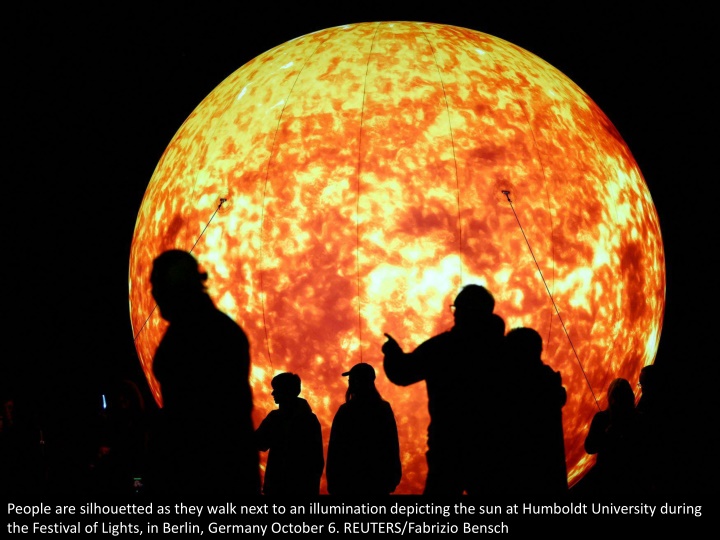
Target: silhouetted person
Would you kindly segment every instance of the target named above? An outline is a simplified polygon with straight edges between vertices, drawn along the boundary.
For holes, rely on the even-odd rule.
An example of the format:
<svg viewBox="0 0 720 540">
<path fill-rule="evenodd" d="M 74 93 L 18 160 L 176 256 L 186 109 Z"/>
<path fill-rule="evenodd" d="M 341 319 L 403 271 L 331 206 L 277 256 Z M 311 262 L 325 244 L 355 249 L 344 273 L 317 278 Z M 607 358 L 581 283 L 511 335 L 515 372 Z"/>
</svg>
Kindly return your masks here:
<svg viewBox="0 0 720 540">
<path fill-rule="evenodd" d="M 271 496 L 315 496 L 319 494 L 321 477 L 324 467 L 322 432 L 320 423 L 307 401 L 299 396 L 301 389 L 301 380 L 297 374 L 285 372 L 277 375 L 270 381 L 273 389 L 272 396 L 279 407 L 267 415 L 255 432 L 257 448 L 268 453 L 263 485 L 263 494 Z"/>
<path fill-rule="evenodd" d="M 409 353 L 404 353 L 399 345 L 389 334 L 385 334 L 388 339 L 382 346 L 385 373 L 390 381 L 403 387 L 425 380 L 430 418 L 427 442 L 428 449 L 426 454 L 428 469 L 424 494 L 450 496 L 469 494 L 496 493 L 503 483 L 502 473 L 497 466 L 500 452 L 499 438 L 504 420 L 502 406 L 507 392 L 505 368 L 501 356 L 505 328 L 503 319 L 494 313 L 494 298 L 487 289 L 479 285 L 466 285 L 454 300 L 454 325 L 450 330 L 430 338 Z"/>
<path fill-rule="evenodd" d="M 254 428 L 251 415 L 253 406 L 251 387 L 249 383 L 250 351 L 248 339 L 241 327 L 227 315 L 216 308 L 205 288 L 207 274 L 200 272 L 197 261 L 190 253 L 179 250 L 170 250 L 163 253 L 154 260 L 151 276 L 152 292 L 162 317 L 170 323 L 154 355 L 153 372 L 161 387 L 163 404 L 160 429 L 154 447 L 153 469 L 149 471 L 148 488 L 151 492 L 172 494 L 197 493 L 259 495 L 259 455 L 254 443 Z"/>
<path fill-rule="evenodd" d="M 642 489 L 645 493 L 659 495 L 677 491 L 680 479 L 678 465 L 685 461 L 678 451 L 678 445 L 682 429 L 678 417 L 678 410 L 682 405 L 671 400 L 677 398 L 668 392 L 669 381 L 666 380 L 666 375 L 660 366 L 653 364 L 642 367 L 638 384 L 641 394 L 636 409 L 638 418 L 641 465 L 644 476 Z M 686 440 L 681 440 L 680 445 L 688 444 Z"/>
<path fill-rule="evenodd" d="M 352 495 L 375 496 L 387 495 L 393 492 L 401 480 L 402 472 L 397 425 L 390 403 L 383 399 L 375 385 L 376 372 L 370 364 L 358 363 L 341 375 L 349 377 L 345 403 L 340 406 L 333 419 L 329 441 L 326 474 L 328 492 L 332 495 Z"/>
<path fill-rule="evenodd" d="M 596 463 L 588 473 L 588 478 L 584 479 L 592 493 L 602 496 L 636 494 L 640 491 L 642 479 L 642 468 L 640 460 L 638 440 L 638 424 L 633 390 L 628 380 L 623 378 L 615 378 L 608 387 L 608 409 L 595 413 L 584 443 L 587 454 L 597 454 Z"/>
<path fill-rule="evenodd" d="M 562 384 L 561 374 L 542 361 L 543 341 L 537 330 L 521 327 L 510 330 L 505 337 L 505 346 L 512 390 L 511 409 L 507 425 L 507 440 L 513 442 L 506 455 L 511 459 L 506 468 L 509 478 L 509 491 L 517 494 L 562 496 L 567 494 L 568 488 L 563 429 L 562 410 L 567 401 L 566 389 Z"/>
</svg>

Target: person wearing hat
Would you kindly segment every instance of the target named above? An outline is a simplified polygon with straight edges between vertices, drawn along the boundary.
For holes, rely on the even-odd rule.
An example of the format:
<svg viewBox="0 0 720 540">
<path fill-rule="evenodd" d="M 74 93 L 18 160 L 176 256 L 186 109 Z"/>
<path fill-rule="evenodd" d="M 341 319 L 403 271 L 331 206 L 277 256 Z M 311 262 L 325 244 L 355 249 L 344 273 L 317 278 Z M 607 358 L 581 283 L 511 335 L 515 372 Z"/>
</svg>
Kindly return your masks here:
<svg viewBox="0 0 720 540">
<path fill-rule="evenodd" d="M 249 342 L 243 329 L 226 314 L 217 309 L 206 290 L 207 273 L 200 271 L 197 260 L 189 252 L 173 249 L 162 253 L 154 260 L 150 278 L 153 296 L 162 316 L 169 324 L 154 355 L 152 370 L 160 386 L 162 398 L 161 421 L 153 434 L 151 463 L 146 486 L 150 493 L 173 494 L 260 495 L 259 454 L 254 444 L 253 399 L 249 382 L 250 356 Z"/>
<path fill-rule="evenodd" d="M 497 494 L 502 487 L 502 471 L 498 470 L 497 463 L 504 450 L 502 436 L 506 377 L 502 360 L 502 351 L 505 328 L 504 320 L 493 312 L 495 304 L 493 295 L 484 286 L 472 284 L 463 287 L 456 297 L 453 306 L 454 325 L 451 329 L 434 336 L 422 343 L 411 352 L 405 353 L 398 343 L 390 334 L 386 333 L 387 341 L 382 345 L 384 371 L 390 381 L 400 386 L 407 386 L 424 381 L 426 386 L 430 424 L 428 428 L 426 457 L 428 468 L 424 494 L 437 496 L 482 495 Z"/>
<path fill-rule="evenodd" d="M 395 417 L 390 403 L 383 399 L 375 386 L 376 372 L 369 363 L 358 363 L 341 375 L 348 378 L 348 386 L 343 404 L 339 407 L 333 419 L 328 448 L 326 474 L 328 494 L 343 496 L 383 496 L 394 492 L 402 477 L 398 432 Z"/>
</svg>

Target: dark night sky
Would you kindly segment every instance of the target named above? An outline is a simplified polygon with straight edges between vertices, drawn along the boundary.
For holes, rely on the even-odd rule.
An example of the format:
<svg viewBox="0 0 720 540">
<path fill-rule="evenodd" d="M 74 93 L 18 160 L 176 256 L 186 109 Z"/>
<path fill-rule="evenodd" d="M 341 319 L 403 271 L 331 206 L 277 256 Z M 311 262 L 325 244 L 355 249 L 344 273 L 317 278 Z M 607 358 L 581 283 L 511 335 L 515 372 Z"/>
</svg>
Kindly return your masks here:
<svg viewBox="0 0 720 540">
<path fill-rule="evenodd" d="M 253 57 L 290 39 L 334 25 L 374 20 L 411 20 L 452 24 L 488 33 L 521 46 L 560 69 L 595 100 L 627 142 L 647 182 L 659 214 L 667 258 L 667 306 L 657 362 L 672 366 L 686 395 L 698 400 L 691 406 L 709 407 L 708 359 L 718 359 L 715 330 L 707 324 L 715 318 L 717 287 L 710 278 L 717 225 L 713 223 L 715 170 L 717 114 L 715 78 L 718 64 L 712 12 L 657 3 L 649 9 L 597 5 L 596 9 L 524 8 L 513 3 L 440 2 L 431 8 L 390 8 L 391 2 L 338 9 L 254 7 L 251 14 L 247 2 L 172 4 L 172 11 L 123 3 L 66 8 L 59 5 L 4 9 L 3 56 L 5 151 L 10 170 L 5 169 L 5 282 L 11 298 L 5 319 L 6 350 L 2 360 L 2 384 L 38 403 L 52 403 L 82 389 L 91 396 L 107 378 L 137 375 L 128 309 L 127 278 L 130 244 L 143 192 L 164 149 L 187 116 L 216 85 Z"/>
</svg>

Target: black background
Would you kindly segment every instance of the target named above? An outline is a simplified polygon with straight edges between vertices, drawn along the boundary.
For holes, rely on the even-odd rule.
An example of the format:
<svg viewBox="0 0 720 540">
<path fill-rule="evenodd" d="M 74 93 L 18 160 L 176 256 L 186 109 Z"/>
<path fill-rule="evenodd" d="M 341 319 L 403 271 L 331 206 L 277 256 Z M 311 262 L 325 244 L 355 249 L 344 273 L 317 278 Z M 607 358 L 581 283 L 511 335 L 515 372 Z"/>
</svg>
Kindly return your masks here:
<svg viewBox="0 0 720 540">
<path fill-rule="evenodd" d="M 712 9 L 654 3 L 645 7 L 578 3 L 576 7 L 529 4 L 443 1 L 431 7 L 394 7 L 391 2 L 352 5 L 300 3 L 292 7 L 274 4 L 195 2 L 145 6 L 129 3 L 99 3 L 79 6 L 31 5 L 3 9 L 2 45 L 4 154 L 3 194 L 4 208 L 4 283 L 10 297 L 3 322 L 2 388 L 54 417 L 96 404 L 101 386 L 116 377 L 133 377 L 144 384 L 135 354 L 128 305 L 128 269 L 130 245 L 142 196 L 162 152 L 187 116 L 215 86 L 253 57 L 288 40 L 324 28 L 363 21 L 408 20 L 452 24 L 488 33 L 523 47 L 558 68 L 582 88 L 610 118 L 630 148 L 646 180 L 658 212 L 666 251 L 667 304 L 657 361 L 673 372 L 676 399 L 694 425 L 697 460 L 688 474 L 696 476 L 701 489 L 710 488 L 708 468 L 715 468 L 717 425 L 709 423 L 716 383 L 711 373 L 717 360 L 717 286 L 715 281 L 717 116 L 717 56 Z"/>
</svg>

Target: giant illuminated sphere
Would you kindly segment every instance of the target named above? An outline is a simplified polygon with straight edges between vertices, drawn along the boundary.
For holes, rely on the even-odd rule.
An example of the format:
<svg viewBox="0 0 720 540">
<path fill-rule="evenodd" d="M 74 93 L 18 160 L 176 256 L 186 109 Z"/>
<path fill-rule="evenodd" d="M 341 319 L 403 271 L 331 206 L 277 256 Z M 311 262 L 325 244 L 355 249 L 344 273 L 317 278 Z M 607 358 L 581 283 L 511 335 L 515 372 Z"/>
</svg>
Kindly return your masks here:
<svg viewBox="0 0 720 540">
<path fill-rule="evenodd" d="M 382 370 L 383 332 L 391 333 L 407 351 L 453 324 L 449 306 L 463 285 L 476 282 L 489 288 L 508 327 L 532 326 L 544 336 L 544 361 L 561 372 L 569 397 L 563 413 L 570 484 L 577 482 L 593 463 L 582 443 L 594 413 L 605 406 L 607 384 L 617 376 L 636 382 L 641 367 L 655 361 L 665 304 L 664 252 L 657 213 L 641 172 L 623 138 L 593 100 L 561 72 L 528 51 L 496 37 L 467 28 L 420 22 L 373 22 L 329 28 L 288 41 L 254 58 L 225 79 L 201 102 L 174 135 L 151 177 L 137 219 L 129 263 L 130 313 L 140 360 L 159 405 L 163 398 L 151 371 L 152 357 L 165 328 L 150 292 L 149 275 L 153 258 L 168 248 L 191 250 L 209 274 L 209 291 L 218 306 L 243 326 L 250 339 L 256 424 L 274 407 L 269 380 L 280 371 L 296 371 L 303 381 L 303 393 L 321 420 L 326 445 L 332 418 L 343 400 L 347 382 L 340 374 L 361 360 L 376 366 L 378 390 L 393 406 L 399 426 L 404 475 L 397 493 L 420 493 L 424 484 L 427 402 L 424 383 L 401 389 L 388 382 Z M 508 399 L 515 390 L 507 384 Z"/>
</svg>

